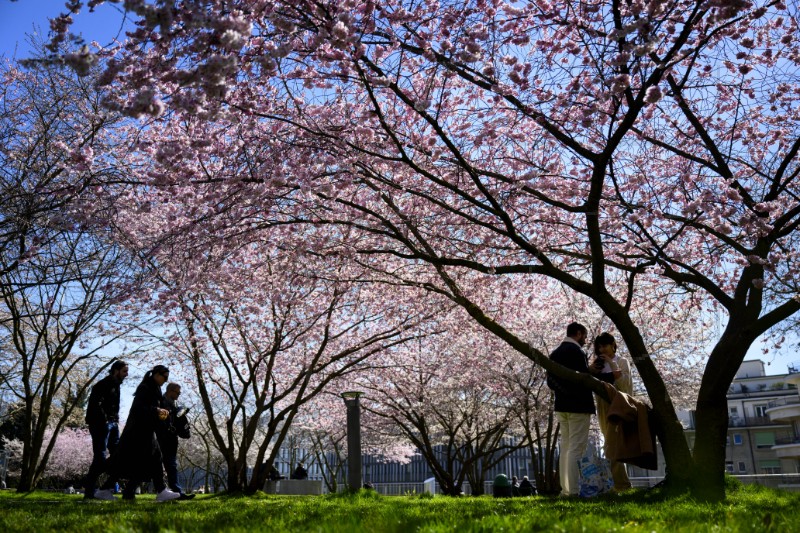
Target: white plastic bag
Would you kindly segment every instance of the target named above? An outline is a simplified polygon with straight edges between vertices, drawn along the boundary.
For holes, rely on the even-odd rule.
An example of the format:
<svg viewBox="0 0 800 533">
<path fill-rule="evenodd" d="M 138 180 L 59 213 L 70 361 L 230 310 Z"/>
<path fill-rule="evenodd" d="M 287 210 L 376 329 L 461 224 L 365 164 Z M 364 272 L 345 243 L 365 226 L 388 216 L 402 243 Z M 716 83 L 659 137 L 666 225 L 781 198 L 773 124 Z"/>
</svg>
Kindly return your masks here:
<svg viewBox="0 0 800 533">
<path fill-rule="evenodd" d="M 579 495 L 585 498 L 593 497 L 611 490 L 613 483 L 610 473 L 610 467 L 609 462 L 605 459 L 593 454 L 586 454 L 578 461 L 580 474 Z"/>
</svg>

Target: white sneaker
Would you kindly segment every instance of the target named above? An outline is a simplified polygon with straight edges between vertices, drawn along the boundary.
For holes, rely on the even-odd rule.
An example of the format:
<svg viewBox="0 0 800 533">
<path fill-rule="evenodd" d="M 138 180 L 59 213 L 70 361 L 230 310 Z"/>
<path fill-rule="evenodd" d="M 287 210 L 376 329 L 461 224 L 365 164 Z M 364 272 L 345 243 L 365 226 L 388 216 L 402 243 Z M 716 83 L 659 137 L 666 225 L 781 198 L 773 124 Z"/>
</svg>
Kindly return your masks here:
<svg viewBox="0 0 800 533">
<path fill-rule="evenodd" d="M 166 488 L 157 494 L 156 501 L 159 502 L 164 502 L 174 500 L 180 498 L 180 493 L 172 491 Z"/>
<path fill-rule="evenodd" d="M 102 489 L 100 490 L 96 490 L 94 494 L 94 498 L 101 500 L 112 501 L 117 499 L 116 497 L 110 489 Z"/>
</svg>

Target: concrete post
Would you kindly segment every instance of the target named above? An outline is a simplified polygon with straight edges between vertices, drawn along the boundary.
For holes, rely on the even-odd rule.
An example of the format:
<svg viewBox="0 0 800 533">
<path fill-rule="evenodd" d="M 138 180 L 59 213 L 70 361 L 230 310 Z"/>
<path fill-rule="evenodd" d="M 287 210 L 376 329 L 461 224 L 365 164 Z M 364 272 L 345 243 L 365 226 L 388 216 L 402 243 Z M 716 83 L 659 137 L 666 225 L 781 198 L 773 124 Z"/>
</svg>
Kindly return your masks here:
<svg viewBox="0 0 800 533">
<path fill-rule="evenodd" d="M 347 434 L 348 456 L 348 486 L 351 491 L 358 491 L 362 486 L 362 468 L 361 445 L 360 412 L 360 399 L 362 392 L 352 391 L 341 393 L 341 395 L 345 402 L 347 411 Z"/>
</svg>

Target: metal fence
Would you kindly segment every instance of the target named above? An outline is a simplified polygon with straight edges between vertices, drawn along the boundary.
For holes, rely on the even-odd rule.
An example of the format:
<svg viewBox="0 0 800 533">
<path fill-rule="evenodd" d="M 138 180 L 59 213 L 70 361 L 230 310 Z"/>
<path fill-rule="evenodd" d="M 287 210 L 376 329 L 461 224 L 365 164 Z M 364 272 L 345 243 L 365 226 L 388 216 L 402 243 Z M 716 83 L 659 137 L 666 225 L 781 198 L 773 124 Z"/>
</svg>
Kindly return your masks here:
<svg viewBox="0 0 800 533">
<path fill-rule="evenodd" d="M 745 484 L 758 484 L 770 488 L 794 491 L 800 491 L 800 473 L 795 474 L 767 474 L 745 475 L 731 475 Z M 654 486 L 663 480 L 663 476 L 656 476 L 654 477 L 635 477 L 631 478 L 632 486 L 636 488 L 645 488 Z"/>
<path fill-rule="evenodd" d="M 373 489 L 381 495 L 394 496 L 421 494 L 425 492 L 425 486 L 424 482 L 394 482 L 392 483 L 372 483 Z M 466 482 L 462 484 L 461 490 L 464 495 L 471 495 L 472 491 L 470 485 Z M 492 490 L 492 481 L 484 481 L 484 494 L 491 494 Z M 435 494 L 442 494 L 441 488 L 438 482 L 435 485 Z M 346 484 L 340 484 L 337 490 L 342 491 L 348 490 Z"/>
<path fill-rule="evenodd" d="M 747 475 L 732 475 L 745 484 L 758 484 L 770 488 L 800 492 L 800 473 L 795 474 L 769 474 Z M 391 496 L 398 496 L 424 493 L 424 483 L 373 483 L 374 488 L 379 494 Z M 663 480 L 663 476 L 656 476 L 652 477 L 631 477 L 631 483 L 634 488 L 644 488 L 653 487 Z M 493 481 L 485 481 L 484 486 L 484 494 L 492 494 Z M 462 488 L 464 495 L 471 495 L 471 490 L 469 484 L 464 482 Z M 441 495 L 440 484 L 436 483 L 436 493 Z"/>
</svg>

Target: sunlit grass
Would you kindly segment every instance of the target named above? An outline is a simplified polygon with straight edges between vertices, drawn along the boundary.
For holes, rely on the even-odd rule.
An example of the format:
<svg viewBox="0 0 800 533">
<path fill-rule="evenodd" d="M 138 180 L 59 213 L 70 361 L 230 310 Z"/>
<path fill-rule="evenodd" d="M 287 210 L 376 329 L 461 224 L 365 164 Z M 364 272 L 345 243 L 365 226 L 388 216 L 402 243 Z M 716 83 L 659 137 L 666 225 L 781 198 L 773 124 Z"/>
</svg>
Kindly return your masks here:
<svg viewBox="0 0 800 533">
<path fill-rule="evenodd" d="M 627 532 L 676 531 L 695 532 L 800 531 L 800 494 L 747 486 L 732 490 L 725 502 L 715 504 L 699 503 L 686 496 L 665 498 L 657 491 L 636 491 L 620 496 L 610 496 L 589 500 L 561 500 L 542 497 L 497 499 L 487 496 L 476 498 L 427 497 L 423 496 L 385 497 L 369 492 L 352 495 L 308 496 L 276 496 L 260 494 L 253 496 L 202 495 L 191 501 L 158 504 L 152 495 L 139 496 L 135 503 L 121 502 L 83 501 L 80 496 L 38 492 L 23 496 L 9 491 L 0 492 L 0 531 L 82 531 L 111 532 L 144 531 L 351 532 L 432 532 L 623 531 Z"/>
</svg>

